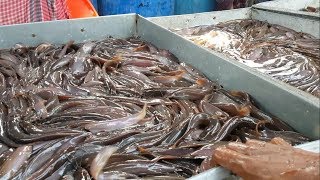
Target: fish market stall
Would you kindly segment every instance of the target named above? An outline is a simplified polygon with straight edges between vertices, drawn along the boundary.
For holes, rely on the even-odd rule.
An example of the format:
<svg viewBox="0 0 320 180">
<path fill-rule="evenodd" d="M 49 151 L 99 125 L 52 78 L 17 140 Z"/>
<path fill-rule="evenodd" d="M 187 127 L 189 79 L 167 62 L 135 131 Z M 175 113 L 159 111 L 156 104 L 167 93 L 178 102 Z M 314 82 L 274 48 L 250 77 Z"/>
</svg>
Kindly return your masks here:
<svg viewBox="0 0 320 180">
<path fill-rule="evenodd" d="M 229 141 L 244 141 L 249 138 L 267 141 L 276 137 L 280 137 L 292 145 L 305 144 L 319 138 L 319 107 L 314 96 L 299 91 L 295 88 L 255 71 L 248 70 L 243 64 L 227 59 L 193 43 L 142 17 L 131 14 L 93 18 L 4 26 L 0 27 L 0 84 L 0 127 L 0 151 L 5 152 L 0 173 L 1 177 L 21 179 L 50 178 L 55 179 L 71 176 L 99 179 L 120 178 L 137 178 L 142 177 L 164 179 L 168 178 L 181 179 L 188 178 L 210 169 L 211 154 L 216 147 Z"/>
</svg>

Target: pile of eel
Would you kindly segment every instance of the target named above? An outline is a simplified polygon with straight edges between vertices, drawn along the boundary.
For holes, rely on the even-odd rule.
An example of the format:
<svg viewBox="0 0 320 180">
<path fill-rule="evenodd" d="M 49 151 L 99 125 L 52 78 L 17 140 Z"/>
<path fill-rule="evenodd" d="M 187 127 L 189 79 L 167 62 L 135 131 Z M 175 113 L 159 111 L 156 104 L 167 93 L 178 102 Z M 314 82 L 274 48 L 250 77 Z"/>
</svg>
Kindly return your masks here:
<svg viewBox="0 0 320 180">
<path fill-rule="evenodd" d="M 215 25 L 205 25 L 181 29 L 175 29 L 174 31 L 199 45 L 224 54 L 244 64 L 270 76 L 312 94 L 317 97 L 320 97 L 320 40 L 308 34 L 300 32 L 278 25 L 251 19 L 235 20 L 219 23 Z"/>
<path fill-rule="evenodd" d="M 34 47 L 18 44 L 9 49 L 0 49 L 0 179 L 127 179 L 184 179 L 212 168 L 212 154 L 215 148 L 230 141 L 246 142 L 249 138 L 267 141 L 275 137 L 280 137 L 293 145 L 310 141 L 308 138 L 296 132 L 280 120 L 259 110 L 246 92 L 225 90 L 218 84 L 210 80 L 195 68 L 179 60 L 167 50 L 159 49 L 153 45 L 136 38 L 120 39 L 110 37 L 103 40 L 75 44 L 72 40 L 63 45 L 44 43 Z"/>
</svg>

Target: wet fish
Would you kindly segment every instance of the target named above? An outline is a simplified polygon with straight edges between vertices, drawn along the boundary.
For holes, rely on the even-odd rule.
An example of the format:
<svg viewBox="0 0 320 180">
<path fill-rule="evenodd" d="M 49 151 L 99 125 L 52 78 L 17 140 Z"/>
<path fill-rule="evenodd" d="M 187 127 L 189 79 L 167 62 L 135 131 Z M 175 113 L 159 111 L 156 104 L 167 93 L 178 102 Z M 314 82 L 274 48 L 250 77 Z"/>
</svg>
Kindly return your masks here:
<svg viewBox="0 0 320 180">
<path fill-rule="evenodd" d="M 149 43 L 136 38 L 120 39 L 110 37 L 102 40 L 75 44 L 72 40 L 63 45 L 44 43 L 34 46 L 16 44 L 13 48 L 0 51 L 0 175 L 6 179 L 85 179 L 184 179 L 215 166 L 211 159 L 213 151 L 218 147 L 229 141 L 245 142 L 250 139 L 269 141 L 274 137 L 282 137 L 291 144 L 298 144 L 311 140 L 296 132 L 282 121 L 258 109 L 245 92 L 224 90 L 218 83 L 211 81 L 202 73 L 188 64 L 182 62 L 167 50 L 160 49 Z M 302 51 L 312 57 L 316 57 L 313 40 L 298 40 L 293 31 L 277 28 L 271 31 L 282 33 L 286 30 L 286 38 L 297 41 L 291 44 L 295 52 Z M 292 83 L 298 83 L 303 88 L 316 88 L 314 81 L 317 77 L 307 70 L 302 74 L 306 78 L 304 83 L 299 83 L 299 74 L 291 78 Z M 260 50 L 248 50 L 248 55 L 263 62 L 264 47 L 273 43 L 272 42 L 260 43 Z M 264 23 L 262 31 L 254 31 L 253 35 L 262 38 L 270 31 Z M 196 33 L 204 34 L 212 26 L 198 29 Z"/>
</svg>

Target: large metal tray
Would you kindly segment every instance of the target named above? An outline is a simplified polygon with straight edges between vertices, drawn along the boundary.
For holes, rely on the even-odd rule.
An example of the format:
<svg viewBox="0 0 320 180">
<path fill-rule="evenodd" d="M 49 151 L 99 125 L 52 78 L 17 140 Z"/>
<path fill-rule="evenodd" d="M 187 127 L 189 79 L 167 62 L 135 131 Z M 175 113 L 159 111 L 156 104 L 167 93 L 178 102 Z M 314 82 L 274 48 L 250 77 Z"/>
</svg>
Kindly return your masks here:
<svg viewBox="0 0 320 180">
<path fill-rule="evenodd" d="M 134 14 L 128 14 L 94 18 L 71 20 L 26 24 L 0 27 L 0 48 L 9 48 L 18 42 L 30 45 L 36 45 L 43 42 L 47 42 L 59 44 L 64 43 L 71 39 L 77 42 L 92 40 L 96 40 L 110 36 L 124 38 L 134 36 L 138 36 L 142 39 L 153 43 L 158 47 L 167 49 L 174 53 L 180 60 L 187 62 L 191 64 L 206 74 L 209 79 L 216 80 L 227 89 L 235 89 L 249 92 L 262 109 L 275 115 L 281 118 L 302 133 L 316 139 L 319 139 L 319 105 L 314 100 L 312 95 L 309 100 L 299 91 L 283 83 L 276 81 L 265 75 L 249 70 L 243 65 L 235 61 L 229 60 L 218 54 L 214 54 L 208 50 L 198 46 L 183 38 L 141 17 Z M 202 179 L 202 177 L 212 177 L 213 174 L 218 178 L 229 172 L 221 168 L 208 171 L 192 179 Z"/>
<path fill-rule="evenodd" d="M 240 88 L 251 93 L 264 110 L 271 112 L 281 118 L 286 120 L 291 125 L 299 131 L 315 138 L 319 138 L 319 130 L 320 99 L 285 83 L 267 76 L 220 53 L 211 51 L 211 59 L 216 66 L 208 66 L 200 64 L 196 64 L 196 66 L 201 68 L 215 75 L 212 75 L 222 81 L 227 88 Z M 149 18 L 147 19 L 167 29 L 183 28 L 196 26 L 199 25 L 209 25 L 236 19 L 255 19 L 269 22 L 270 23 L 282 25 L 298 31 L 309 33 L 319 38 L 320 38 L 320 34 L 319 30 L 320 24 L 320 20 L 307 19 L 300 17 L 291 16 L 287 14 L 279 14 L 274 12 L 270 12 L 253 8 L 245 8 L 241 9 L 204 13 L 161 17 Z M 260 83 L 252 79 L 247 79 L 253 86 L 247 84 L 243 84 L 243 80 L 248 77 L 242 76 L 245 74 L 238 74 L 239 72 L 231 70 L 231 69 L 225 66 L 222 70 L 220 65 L 224 65 L 228 64 L 232 64 L 242 68 L 246 71 L 262 78 L 270 83 L 266 90 L 264 85 L 257 85 Z M 267 90 L 272 86 L 276 86 L 282 90 L 282 93 Z M 310 123 L 312 126 L 307 133 L 305 125 Z M 196 59 L 199 59 L 197 53 L 192 53 L 191 56 Z M 309 106 L 308 107 L 304 106 L 302 102 L 308 102 Z M 184 59 L 190 58 L 189 54 L 185 54 Z M 268 98 L 279 98 L 278 102 Z M 183 51 L 185 52 L 192 51 L 192 48 Z M 226 61 L 222 63 L 219 59 L 223 59 Z M 229 84 L 230 81 L 234 84 Z M 285 113 L 283 108 L 286 108 Z M 176 41 L 175 39 L 171 41 Z"/>
<path fill-rule="evenodd" d="M 116 37 L 122 38 L 132 36 L 139 36 L 143 39 L 152 43 L 161 48 L 167 49 L 174 53 L 181 60 L 191 64 L 206 74 L 208 78 L 217 81 L 227 89 L 231 89 L 242 90 L 250 93 L 254 100 L 262 110 L 277 116 L 285 121 L 297 130 L 297 131 L 315 139 L 319 139 L 319 107 L 320 109 L 319 99 L 311 95 L 261 73 L 252 70 L 240 63 L 227 58 L 221 54 L 213 52 L 196 45 L 185 39 L 139 16 L 132 14 L 93 18 L 47 22 L 6 26 L 0 27 L 0 48 L 8 48 L 19 42 L 27 44 L 35 45 L 45 41 L 53 43 L 64 43 L 71 39 L 78 41 L 101 39 L 110 35 Z"/>
<path fill-rule="evenodd" d="M 274 1 L 270 1 L 261 3 L 253 5 L 254 8 L 268 11 L 281 13 L 284 14 L 289 14 L 295 16 L 302 16 L 305 18 L 314 19 L 318 19 L 319 21 L 320 16 L 319 12 L 315 13 L 313 12 L 309 12 L 301 11 L 302 9 L 308 7 L 306 6 L 311 6 L 317 8 L 319 8 L 320 4 L 319 0 L 278 0 Z"/>
</svg>

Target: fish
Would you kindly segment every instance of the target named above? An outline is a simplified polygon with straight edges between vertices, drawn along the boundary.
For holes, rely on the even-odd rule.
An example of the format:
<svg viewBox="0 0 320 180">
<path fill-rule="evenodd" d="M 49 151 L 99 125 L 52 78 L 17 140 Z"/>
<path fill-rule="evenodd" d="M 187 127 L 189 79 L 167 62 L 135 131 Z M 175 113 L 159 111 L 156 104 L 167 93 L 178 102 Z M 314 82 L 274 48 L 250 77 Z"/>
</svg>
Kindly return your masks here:
<svg viewBox="0 0 320 180">
<path fill-rule="evenodd" d="M 141 111 L 131 116 L 126 117 L 112 120 L 101 123 L 96 123 L 88 124 L 84 127 L 89 131 L 94 133 L 102 131 L 110 131 L 123 128 L 137 123 L 143 119 L 146 115 L 147 107 L 147 105 L 145 104 Z"/>
<path fill-rule="evenodd" d="M 105 148 L 98 153 L 92 162 L 90 169 L 90 173 L 93 178 L 97 180 L 103 178 L 100 175 L 102 169 L 108 161 L 108 160 L 113 153 L 117 151 L 117 147 L 107 146 Z"/>
<path fill-rule="evenodd" d="M 185 179 L 216 166 L 212 159 L 212 155 L 215 149 L 229 142 L 237 142 L 244 143 L 252 138 L 268 142 L 275 137 L 281 137 L 290 144 L 299 144 L 312 140 L 295 131 L 280 119 L 259 109 L 246 92 L 224 89 L 222 85 L 209 79 L 200 71 L 175 57 L 170 51 L 159 48 L 150 43 L 137 38 L 120 39 L 108 37 L 100 40 L 75 43 L 72 39 L 61 45 L 45 42 L 35 46 L 17 44 L 9 49 L 0 49 L 0 178 L 13 179 L 122 179 L 126 178 L 141 179 Z M 312 50 L 315 41 L 311 40 L 303 40 L 290 44 L 297 53 L 299 48 L 307 54 L 314 57 L 316 52 Z M 300 86 L 316 88 L 314 81 L 317 77 L 306 71 L 302 74 L 307 78 Z M 275 32 L 282 34 L 286 31 L 288 40 L 292 35 L 297 39 L 294 32 L 277 28 Z M 264 37 L 269 31 L 265 24 L 261 33 L 255 31 L 254 36 Z M 195 30 L 194 34 L 203 34 L 214 25 Z M 298 73 L 296 78 L 291 78 L 293 84 L 298 82 Z M 265 44 L 260 44 L 263 53 Z M 258 57 L 256 51 L 252 57 Z"/>
<path fill-rule="evenodd" d="M 1 179 L 8 179 L 12 177 L 21 167 L 30 156 L 32 151 L 32 146 L 28 146 L 24 145 L 26 146 L 21 146 L 16 149 L 15 150 L 6 161 L 5 161 L 0 170 L 0 175 Z"/>
</svg>

